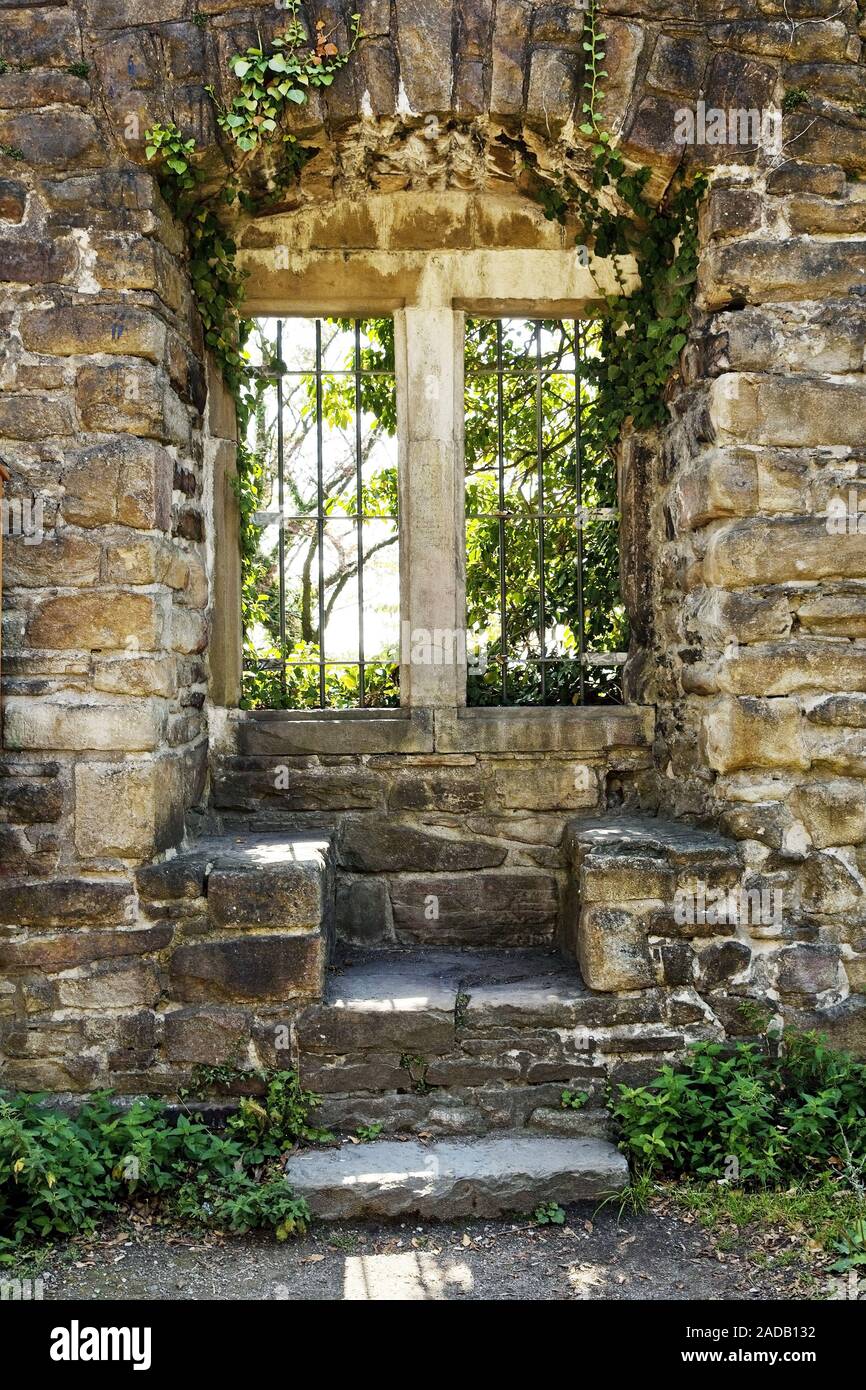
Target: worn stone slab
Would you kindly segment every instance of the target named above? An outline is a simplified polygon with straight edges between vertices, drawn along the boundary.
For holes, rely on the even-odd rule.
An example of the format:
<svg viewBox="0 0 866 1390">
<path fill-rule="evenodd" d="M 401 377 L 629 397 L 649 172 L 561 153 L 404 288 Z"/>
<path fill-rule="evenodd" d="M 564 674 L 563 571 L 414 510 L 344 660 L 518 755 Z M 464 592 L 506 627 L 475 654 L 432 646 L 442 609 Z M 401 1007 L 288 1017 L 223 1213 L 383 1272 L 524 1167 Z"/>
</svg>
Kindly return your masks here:
<svg viewBox="0 0 866 1390">
<path fill-rule="evenodd" d="M 433 751 L 432 714 L 427 710 L 414 710 L 410 717 L 395 710 L 386 717 L 369 717 L 371 712 L 364 710 L 360 719 L 354 711 L 319 711 L 314 714 L 282 711 L 248 713 L 237 723 L 237 744 L 239 752 L 246 755 L 288 755 L 317 753 L 328 754 L 423 753 Z"/>
<path fill-rule="evenodd" d="M 504 845 L 469 839 L 462 832 L 450 837 L 444 834 L 434 834 L 384 818 L 365 817 L 348 819 L 343 825 L 339 845 L 340 861 L 347 869 L 370 872 L 453 872 L 495 867 L 504 861 L 507 851 Z"/>
<path fill-rule="evenodd" d="M 372 953 L 331 981 L 325 1003 L 307 1010 L 298 1021 L 297 1033 L 300 1050 L 328 1054 L 344 1054 L 358 1050 L 443 1053 L 453 1048 L 455 1036 L 455 1011 L 459 984 L 453 958 L 444 953 L 441 961 L 432 953 L 407 956 L 398 952 Z"/>
<path fill-rule="evenodd" d="M 629 1178 L 626 1160 L 611 1144 L 599 1139 L 507 1134 L 485 1139 L 442 1140 L 432 1143 L 385 1141 L 296 1154 L 286 1165 L 286 1178 L 297 1195 L 305 1197 L 314 1215 L 324 1219 L 353 1219 L 414 1213 L 422 1217 L 447 1219 L 472 1215 L 490 1217 L 507 1211 L 526 1212 L 545 1202 L 567 1203 L 598 1199 L 625 1187 Z"/>
<path fill-rule="evenodd" d="M 170 961 L 169 996 L 181 1002 L 282 1001 L 292 998 L 317 996 L 321 993 L 327 960 L 327 946 L 322 934 L 317 933 L 270 935 L 251 934 L 246 937 L 195 942 L 178 948 Z"/>
<path fill-rule="evenodd" d="M 528 1123 L 531 1128 L 562 1136 L 577 1138 L 585 1137 L 605 1139 L 610 1136 L 612 1125 L 608 1110 L 597 1107 L 580 1109 L 545 1107 L 539 1107 L 530 1114 Z"/>
<path fill-rule="evenodd" d="M 655 720 L 653 708 L 641 706 L 584 707 L 484 707 L 437 711 L 435 729 L 437 752 L 463 752 L 512 753 L 516 751 L 595 753 L 614 747 L 646 748 L 648 753 L 653 741 Z"/>
<path fill-rule="evenodd" d="M 446 875 L 405 874 L 391 880 L 390 888 L 395 934 L 400 942 L 462 947 L 533 946 L 552 940 L 558 916 L 557 882 L 553 876 L 527 870 L 493 871 Z"/>
</svg>

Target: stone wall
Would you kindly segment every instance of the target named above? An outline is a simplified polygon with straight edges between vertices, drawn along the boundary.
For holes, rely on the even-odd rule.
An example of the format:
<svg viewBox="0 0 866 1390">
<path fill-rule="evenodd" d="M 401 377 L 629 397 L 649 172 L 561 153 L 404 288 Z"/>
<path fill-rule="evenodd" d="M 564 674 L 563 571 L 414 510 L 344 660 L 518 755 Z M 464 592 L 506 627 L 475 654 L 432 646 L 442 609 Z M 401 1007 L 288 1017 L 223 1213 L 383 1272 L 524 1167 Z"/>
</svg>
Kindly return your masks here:
<svg viewBox="0 0 866 1390">
<path fill-rule="evenodd" d="M 220 624 L 236 595 L 237 575 L 221 554 L 231 539 L 231 412 L 206 360 L 185 266 L 182 232 L 167 211 L 144 160 L 144 132 L 154 119 L 173 119 L 205 148 L 213 187 L 224 181 L 232 154 L 220 141 L 205 84 L 228 91 L 227 57 L 284 24 L 274 4 L 202 0 L 89 0 L 4 4 L 0 24 L 0 274 L 3 278 L 0 457 L 13 476 L 6 496 L 41 507 L 43 539 L 7 538 L 3 554 L 3 751 L 0 766 L 0 1009 L 14 1026 L 12 1083 L 82 1090 L 135 1056 L 146 1070 L 165 993 L 164 955 L 173 930 L 141 916 L 133 870 L 181 842 L 185 812 L 206 797 L 207 702 L 228 704 L 237 683 L 237 644 Z M 792 928 L 846 968 L 840 998 L 866 985 L 866 779 L 864 665 L 866 553 L 860 528 L 827 534 L 827 502 L 865 477 L 866 207 L 858 180 L 866 169 L 866 21 L 855 0 L 618 0 L 609 6 L 606 121 L 660 194 L 678 166 L 711 168 L 693 330 L 670 394 L 672 423 L 660 439 L 630 438 L 622 454 L 625 575 L 635 637 L 628 678 L 630 699 L 656 707 L 655 773 L 631 784 L 645 805 L 715 823 L 738 840 L 752 869 L 784 887 Z M 582 62 L 580 6 L 518 0 L 362 0 L 363 41 L 348 68 L 294 120 L 313 156 L 283 205 L 326 218 L 334 197 L 451 191 L 514 197 L 514 246 L 526 244 L 526 158 L 582 176 L 590 154 L 575 131 Z M 684 106 L 763 108 L 796 88 L 804 97 L 782 123 L 783 153 L 676 144 L 676 112 Z M 473 832 L 473 838 L 510 845 L 497 873 L 557 850 L 562 766 L 548 757 L 522 760 L 520 800 L 538 794 L 545 807 L 505 807 L 519 819 L 547 816 L 551 839 Z M 348 779 L 377 789 L 355 823 L 393 814 L 401 785 L 428 785 L 430 773 L 361 759 Z M 515 763 L 478 757 L 476 825 L 501 815 Z M 461 245 L 461 228 L 418 225 L 415 250 Z M 268 188 L 271 152 L 233 171 L 253 196 Z M 457 830 L 446 798 L 404 824 Z M 617 769 L 601 759 L 591 776 L 601 810 Z M 345 34 L 344 10 L 313 2 L 304 11 Z M 242 218 L 241 241 L 253 252 L 257 222 Z M 799 997 L 819 1000 L 825 971 Z M 458 786 L 461 766 L 452 754 L 445 771 Z M 219 629 L 209 673 L 209 630 Z"/>
</svg>

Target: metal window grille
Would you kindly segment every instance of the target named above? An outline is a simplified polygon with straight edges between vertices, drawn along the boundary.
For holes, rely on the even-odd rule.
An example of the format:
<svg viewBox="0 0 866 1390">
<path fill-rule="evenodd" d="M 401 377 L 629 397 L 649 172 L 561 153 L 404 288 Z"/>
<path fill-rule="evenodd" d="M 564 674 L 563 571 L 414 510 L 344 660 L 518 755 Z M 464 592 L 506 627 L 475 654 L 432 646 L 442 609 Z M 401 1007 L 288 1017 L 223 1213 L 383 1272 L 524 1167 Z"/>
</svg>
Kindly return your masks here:
<svg viewBox="0 0 866 1390">
<path fill-rule="evenodd" d="M 397 703 L 399 671 L 396 482 L 396 448 L 392 432 L 376 418 L 377 409 L 393 416 L 393 351 L 389 320 L 285 320 L 260 322 L 273 356 L 264 369 L 276 384 L 267 391 L 264 418 L 252 423 L 258 434 L 252 444 L 265 459 L 269 504 L 253 516 L 264 537 L 259 549 L 270 569 L 270 637 L 260 640 L 260 651 L 245 651 L 245 692 L 258 691 L 251 702 L 289 708 L 365 707 Z M 378 610 L 386 596 L 393 611 L 393 640 L 383 639 Z M 394 488 L 381 482 L 392 471 Z M 381 556 L 392 556 L 383 572 Z M 371 621 L 379 630 L 370 641 Z"/>
<path fill-rule="evenodd" d="M 583 428 L 594 393 L 585 376 L 588 329 L 578 321 L 468 319 L 466 337 L 466 465 L 467 609 L 474 636 L 467 644 L 484 652 L 483 670 L 469 662 L 467 697 L 469 704 L 575 704 L 621 701 L 621 667 L 625 659 L 625 617 L 618 595 L 618 518 L 615 481 L 608 463 L 587 454 Z"/>
</svg>

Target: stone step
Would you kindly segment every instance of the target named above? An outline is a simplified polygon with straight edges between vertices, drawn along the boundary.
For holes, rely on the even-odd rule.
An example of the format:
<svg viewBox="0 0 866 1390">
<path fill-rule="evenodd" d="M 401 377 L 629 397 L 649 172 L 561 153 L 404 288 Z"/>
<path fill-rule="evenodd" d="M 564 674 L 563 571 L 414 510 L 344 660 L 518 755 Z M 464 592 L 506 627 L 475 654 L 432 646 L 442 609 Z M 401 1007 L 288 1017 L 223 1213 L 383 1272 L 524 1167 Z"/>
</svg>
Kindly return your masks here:
<svg viewBox="0 0 866 1390">
<path fill-rule="evenodd" d="M 145 918 L 170 925 L 175 931 L 175 944 L 168 966 L 168 997 L 177 1003 L 249 1003 L 321 998 L 333 945 L 334 868 L 329 835 L 285 832 L 277 834 L 239 834 L 208 837 L 169 859 L 140 868 L 135 876 L 140 908 Z"/>
<path fill-rule="evenodd" d="M 578 960 L 584 980 L 591 989 L 604 993 L 644 990 L 660 984 L 689 983 L 696 979 L 694 952 L 687 939 L 726 934 L 712 915 L 703 920 L 697 905 L 708 898 L 734 901 L 747 873 L 740 847 L 720 833 L 648 816 L 573 819 L 566 828 L 562 844 L 570 872 L 559 937 L 563 950 Z M 689 922 L 690 903 L 696 907 Z"/>
<path fill-rule="evenodd" d="M 479 1139 L 446 1139 L 431 1143 L 387 1140 L 298 1153 L 286 1163 L 286 1177 L 294 1192 L 307 1200 L 314 1215 L 325 1220 L 373 1218 L 412 1214 L 427 1218 L 451 1219 L 471 1216 L 492 1217 L 506 1212 L 527 1213 L 550 1201 L 563 1205 L 581 1201 L 596 1201 L 622 1190 L 629 1180 L 626 1159 L 611 1144 L 599 1139 L 555 1137 L 524 1132 L 503 1134 Z"/>
<path fill-rule="evenodd" d="M 612 1057 L 657 1056 L 682 1046 L 683 1036 L 665 1025 L 658 991 L 645 991 L 633 998 L 591 994 L 575 966 L 550 951 L 508 949 L 500 951 L 360 951 L 338 957 L 323 1003 L 306 1008 L 295 1021 L 301 1084 L 323 1096 L 316 1119 L 325 1127 L 345 1135 L 374 1124 L 387 1133 L 483 1135 L 492 1130 L 540 1129 L 574 1137 L 607 1137 L 611 1129 L 605 1095 Z M 586 1096 L 579 1110 L 562 1105 L 565 1090 Z"/>
</svg>

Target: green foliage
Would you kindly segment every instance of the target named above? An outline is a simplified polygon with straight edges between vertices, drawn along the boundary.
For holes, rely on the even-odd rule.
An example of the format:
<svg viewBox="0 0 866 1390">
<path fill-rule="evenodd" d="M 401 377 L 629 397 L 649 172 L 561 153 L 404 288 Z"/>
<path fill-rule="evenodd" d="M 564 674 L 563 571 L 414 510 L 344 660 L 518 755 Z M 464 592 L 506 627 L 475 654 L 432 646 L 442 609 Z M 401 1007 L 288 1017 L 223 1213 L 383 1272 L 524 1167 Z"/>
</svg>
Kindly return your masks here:
<svg viewBox="0 0 866 1390">
<path fill-rule="evenodd" d="M 343 374 L 325 373 L 321 378 L 321 399 L 313 366 L 283 382 L 284 479 L 286 495 L 295 516 L 316 518 L 318 507 L 317 479 L 308 473 L 303 450 L 320 419 L 335 447 L 324 458 L 322 495 L 327 520 L 354 517 L 358 504 L 354 454 L 355 368 L 360 368 L 360 409 L 365 420 L 362 452 L 396 433 L 394 374 L 394 325 L 391 319 L 363 319 L 357 364 L 354 320 L 323 319 L 323 355 L 340 364 Z M 244 587 L 244 680 L 242 708 L 313 708 L 320 704 L 319 671 L 320 638 L 318 605 L 316 601 L 319 537 L 317 525 L 284 527 L 282 531 L 287 582 L 285 639 L 281 636 L 276 536 L 269 537 L 270 550 L 266 552 L 260 530 L 251 526 Z M 255 510 L 276 503 L 277 446 L 274 378 L 285 366 L 274 362 L 276 347 L 260 324 L 255 325 L 255 339 L 272 399 L 260 398 L 250 420 L 245 445 L 252 463 L 246 474 L 256 485 Z M 325 703 L 334 708 L 399 704 L 397 653 L 388 651 L 371 660 L 368 648 L 362 697 L 358 667 L 330 665 L 325 668 Z M 361 513 L 365 522 L 397 516 L 397 473 L 394 465 L 362 470 Z M 325 562 L 325 626 L 344 585 L 358 572 L 355 553 L 335 564 L 331 550 Z M 396 542 L 396 529 L 365 550 L 365 560 Z M 340 437 L 352 439 L 348 455 L 340 448 Z M 293 371 L 300 371 L 300 358 L 291 356 Z M 281 661 L 289 663 L 283 676 Z"/>
<path fill-rule="evenodd" d="M 612 258 L 620 292 L 606 295 L 607 313 L 600 322 L 599 354 L 587 367 L 596 392 L 585 445 L 591 451 L 612 453 L 629 418 L 638 430 L 661 424 L 666 418 L 664 393 L 687 339 L 690 305 L 697 272 L 697 208 L 707 185 L 704 176 L 674 188 L 658 207 L 644 197 L 651 170 L 645 167 L 629 173 L 600 124 L 605 36 L 600 30 L 596 2 L 592 0 L 585 19 L 586 76 L 580 131 L 592 139 L 593 170 L 590 189 L 582 188 L 566 177 L 557 185 L 540 183 L 536 194 L 548 218 L 563 223 L 572 211 L 581 219 L 581 240 L 592 244 L 595 258 Z M 637 288 L 629 291 L 617 258 L 633 255 L 641 279 Z"/>
<path fill-rule="evenodd" d="M 240 1099 L 238 1112 L 229 1118 L 226 1131 L 235 1138 L 241 1147 L 244 1164 L 259 1165 L 270 1159 L 278 1158 L 302 1141 L 310 1143 L 327 1142 L 334 1137 L 326 1131 L 307 1124 L 309 1112 L 320 1103 L 321 1097 L 301 1089 L 296 1072 L 289 1070 L 259 1072 L 266 1086 L 263 1098 L 245 1097 Z"/>
<path fill-rule="evenodd" d="M 618 1209 L 618 1221 L 626 1214 L 637 1216 L 648 1210 L 655 1185 L 650 1170 L 643 1168 L 632 1172 L 629 1183 L 620 1193 L 613 1193 L 601 1201 L 596 1211 L 600 1210 L 614 1202 Z"/>
<path fill-rule="evenodd" d="M 429 1064 L 423 1057 L 404 1054 L 400 1060 L 400 1067 L 406 1070 L 413 1085 L 413 1089 L 420 1094 L 426 1093 L 431 1089 L 427 1080 L 427 1073 Z"/>
<path fill-rule="evenodd" d="M 564 1225 L 566 1218 L 566 1212 L 560 1205 L 552 1202 L 538 1206 L 533 1213 L 535 1222 L 539 1225 Z"/>
<path fill-rule="evenodd" d="M 233 1172 L 217 1184 L 204 1172 L 200 1172 L 181 1186 L 174 1201 L 174 1212 L 180 1220 L 243 1234 L 251 1229 L 268 1228 L 273 1230 L 278 1240 L 283 1241 L 293 1234 L 304 1234 L 309 1221 L 309 1210 L 305 1201 L 294 1196 L 283 1178 L 277 1177 L 258 1183 L 252 1181 L 242 1172 Z"/>
<path fill-rule="evenodd" d="M 0 143 L 0 155 L 18 161 L 24 160 L 25 156 L 22 150 L 9 144 Z"/>
<path fill-rule="evenodd" d="M 807 104 L 808 102 L 808 96 L 807 92 L 799 88 L 792 88 L 785 91 L 781 105 L 784 113 L 790 113 Z"/>
<path fill-rule="evenodd" d="M 830 1267 L 835 1273 L 846 1273 L 852 1269 L 866 1267 L 866 1216 L 862 1216 L 846 1229 L 843 1235 L 833 1243 L 833 1249 L 840 1254 L 840 1258 Z"/>
<path fill-rule="evenodd" d="M 170 1115 L 161 1100 L 142 1100 L 123 1110 L 114 1105 L 107 1093 L 98 1093 L 74 1115 L 43 1107 L 41 1096 L 0 1094 L 0 1263 L 11 1264 L 19 1250 L 34 1241 L 92 1232 L 98 1220 L 132 1199 L 157 1199 L 177 1214 L 236 1230 L 269 1225 L 286 1234 L 303 1228 L 308 1216 L 304 1203 L 293 1198 L 285 1183 L 270 1173 L 262 1184 L 247 1170 L 253 1159 L 247 1149 L 248 1132 L 241 1123 L 229 1136 L 216 1135 L 197 1117 Z M 304 1096 L 284 1072 L 276 1096 L 291 1096 L 291 1124 L 299 1134 L 305 1129 Z M 258 1144 L 258 1150 L 270 1151 L 268 1138 Z M 288 1124 L 288 1102 L 281 1122 Z"/>
<path fill-rule="evenodd" d="M 742 1186 L 775 1186 L 797 1180 L 814 1181 L 829 1173 L 856 1186 L 866 1165 L 866 1065 L 830 1048 L 817 1034 L 787 1035 L 781 1050 L 742 1042 L 731 1048 L 704 1042 L 693 1047 L 680 1067 L 665 1065 L 649 1086 L 633 1088 L 620 1084 L 612 1112 L 622 1134 L 622 1147 L 636 1164 L 646 1170 L 721 1180 L 727 1178 Z M 729 1159 L 737 1160 L 732 1177 Z"/>
<path fill-rule="evenodd" d="M 68 66 L 67 71 L 72 75 L 87 80 L 89 77 L 91 69 L 89 64 L 85 62 L 76 62 Z"/>
<path fill-rule="evenodd" d="M 572 1091 L 568 1089 L 564 1089 L 561 1094 L 560 1101 L 560 1108 L 568 1110 L 580 1110 L 585 1106 L 589 1098 L 589 1093 L 581 1091 Z"/>
<path fill-rule="evenodd" d="M 369 1125 L 365 1125 L 359 1126 L 356 1132 L 356 1137 L 362 1142 L 368 1142 L 376 1140 L 383 1131 L 383 1123 L 376 1122 Z"/>
<path fill-rule="evenodd" d="M 551 660 L 545 671 L 544 701 L 551 704 L 575 703 L 582 696 L 576 658 L 581 639 L 589 652 L 622 651 L 627 645 L 627 621 L 618 586 L 619 554 L 616 520 L 587 520 L 579 537 L 574 520 L 582 508 L 617 508 L 616 477 L 608 454 L 593 445 L 592 421 L 596 407 L 595 392 L 584 385 L 598 354 L 599 325 L 514 319 L 501 322 L 469 319 L 465 341 L 466 575 L 467 626 L 486 637 L 487 670 L 469 677 L 468 700 L 475 705 L 502 701 L 501 659 L 505 645 L 508 657 L 506 696 L 510 704 L 538 704 L 542 698 L 539 669 L 530 658 L 540 655 L 540 590 L 544 573 L 544 654 Z M 588 703 L 617 697 L 616 668 L 587 667 L 583 695 Z M 502 640 L 500 580 L 500 512 L 504 512 L 505 644 Z M 542 482 L 545 506 L 543 561 L 537 517 Z M 578 545 L 581 553 L 582 607 L 577 592 Z M 498 467 L 500 452 L 504 461 L 501 501 Z M 502 377 L 496 373 L 501 348 Z M 579 362 L 582 386 L 574 371 Z"/>
<path fill-rule="evenodd" d="M 346 65 L 356 45 L 360 30 L 360 15 L 353 15 L 350 48 L 342 55 L 326 33 L 324 21 L 317 21 L 315 46 L 310 48 L 306 32 L 298 16 L 299 0 L 292 0 L 288 6 L 289 22 L 284 33 L 274 39 L 272 51 L 265 50 L 260 43 L 229 59 L 230 67 L 241 86 L 228 107 L 218 107 L 217 122 L 244 153 L 255 150 L 265 138 L 276 133 L 281 116 L 287 107 L 304 104 L 312 88 L 330 86 L 337 71 Z M 208 86 L 208 91 L 215 100 L 213 88 Z M 290 143 L 294 137 L 285 136 Z"/>
</svg>

